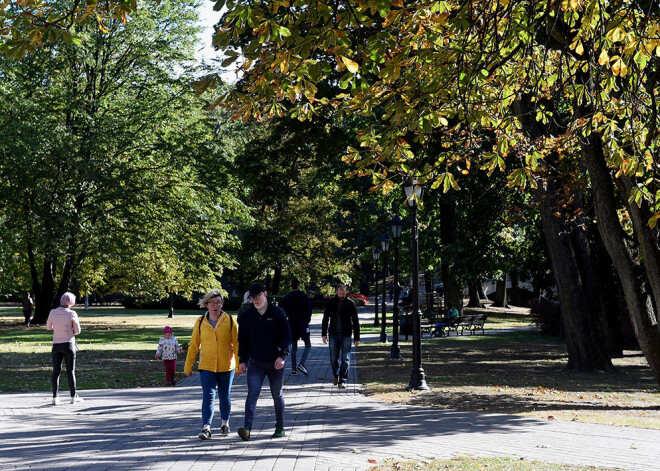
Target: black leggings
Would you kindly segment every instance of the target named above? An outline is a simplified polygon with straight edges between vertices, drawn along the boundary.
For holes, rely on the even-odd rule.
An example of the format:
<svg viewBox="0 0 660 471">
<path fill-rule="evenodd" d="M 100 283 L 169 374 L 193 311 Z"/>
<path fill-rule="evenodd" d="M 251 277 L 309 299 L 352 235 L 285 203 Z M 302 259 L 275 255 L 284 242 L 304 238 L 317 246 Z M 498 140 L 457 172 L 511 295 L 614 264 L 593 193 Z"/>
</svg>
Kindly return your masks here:
<svg viewBox="0 0 660 471">
<path fill-rule="evenodd" d="M 71 397 L 75 396 L 76 392 L 75 363 L 76 356 L 75 347 L 75 342 L 63 343 L 53 344 L 52 351 L 53 367 L 52 380 L 51 378 L 53 397 L 57 397 L 59 388 L 59 379 L 62 368 L 62 361 L 64 360 L 66 365 L 68 385 Z"/>
</svg>

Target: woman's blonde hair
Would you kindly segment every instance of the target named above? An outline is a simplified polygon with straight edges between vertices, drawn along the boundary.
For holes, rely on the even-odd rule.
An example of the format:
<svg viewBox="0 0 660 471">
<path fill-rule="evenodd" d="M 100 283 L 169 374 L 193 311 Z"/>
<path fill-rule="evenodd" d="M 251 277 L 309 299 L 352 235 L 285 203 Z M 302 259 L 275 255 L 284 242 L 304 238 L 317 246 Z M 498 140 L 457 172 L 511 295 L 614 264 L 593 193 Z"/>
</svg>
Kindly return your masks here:
<svg viewBox="0 0 660 471">
<path fill-rule="evenodd" d="M 218 289 L 211 289 L 205 296 L 200 299 L 198 303 L 199 307 L 205 308 L 210 300 L 219 296 L 221 300 L 223 300 L 223 296 L 222 292 Z"/>
</svg>

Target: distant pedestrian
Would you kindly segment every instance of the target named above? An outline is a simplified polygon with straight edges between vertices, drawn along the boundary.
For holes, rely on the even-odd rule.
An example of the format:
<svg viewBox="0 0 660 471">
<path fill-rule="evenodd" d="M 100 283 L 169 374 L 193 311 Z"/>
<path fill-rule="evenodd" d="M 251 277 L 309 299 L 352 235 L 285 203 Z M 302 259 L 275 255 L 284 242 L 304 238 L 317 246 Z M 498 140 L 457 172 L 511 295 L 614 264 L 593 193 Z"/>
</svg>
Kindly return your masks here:
<svg viewBox="0 0 660 471">
<path fill-rule="evenodd" d="M 202 441 L 211 438 L 211 425 L 214 413 L 214 404 L 217 388 L 219 396 L 221 421 L 220 434 L 224 436 L 230 434 L 229 423 L 231 408 L 231 388 L 234 376 L 240 374 L 237 369 L 238 335 L 238 325 L 231 315 L 222 310 L 223 300 L 222 293 L 216 289 L 212 289 L 199 302 L 199 306 L 208 309 L 206 313 L 197 320 L 193 328 L 191 339 L 188 349 L 184 372 L 187 377 L 191 377 L 194 363 L 199 352 L 199 359 L 198 367 L 202 392 L 202 429 L 198 436 Z"/>
<path fill-rule="evenodd" d="M 75 295 L 67 291 L 61 297 L 59 307 L 50 311 L 46 324 L 46 328 L 53 331 L 53 339 L 52 354 L 53 370 L 51 380 L 53 398 L 52 405 L 60 405 L 59 392 L 59 380 L 64 360 L 66 368 L 71 404 L 84 401 L 76 393 L 75 363 L 76 359 L 76 347 L 75 336 L 80 333 L 81 329 L 77 313 L 71 309 L 76 300 Z"/>
<path fill-rule="evenodd" d="M 343 283 L 336 286 L 336 295 L 327 304 L 322 321 L 322 339 L 325 344 L 329 344 L 330 363 L 333 374 L 333 384 L 342 389 L 347 388 L 348 372 L 350 361 L 351 343 L 353 342 L 356 348 L 359 344 L 360 334 L 359 319 L 354 301 L 347 297 L 347 288 Z"/>
<path fill-rule="evenodd" d="M 301 285 L 298 280 L 294 280 L 291 285 L 292 289 L 282 300 L 280 305 L 285 312 L 288 320 L 292 335 L 291 354 L 291 361 L 292 375 L 296 375 L 298 370 L 307 377 L 309 374 L 305 364 L 311 349 L 310 333 L 309 324 L 311 320 L 312 312 L 311 304 L 307 295 L 301 289 Z M 303 340 L 305 347 L 299 363 L 297 365 L 297 342 L 301 339 Z"/>
<path fill-rule="evenodd" d="M 163 330 L 163 337 L 160 339 L 156 353 L 155 358 L 162 356 L 166 374 L 166 386 L 175 386 L 176 384 L 175 378 L 177 354 L 182 352 L 183 350 L 174 336 L 171 326 L 165 326 Z"/>
<path fill-rule="evenodd" d="M 244 312 L 239 327 L 239 368 L 241 372 L 247 372 L 247 383 L 248 391 L 245 406 L 244 426 L 237 431 L 242 440 L 249 440 L 257 403 L 264 380 L 268 377 L 271 393 L 273 399 L 276 419 L 275 431 L 271 438 L 279 438 L 285 436 L 284 423 L 284 401 L 282 391 L 283 385 L 285 360 L 288 355 L 291 342 L 291 333 L 285 312 L 280 308 L 268 302 L 266 287 L 261 283 L 253 283 L 249 290 L 249 296 L 254 305 Z"/>
<path fill-rule="evenodd" d="M 239 324 L 243 313 L 252 306 L 252 302 L 249 298 L 249 291 L 246 291 L 244 294 L 242 303 L 239 307 L 237 315 L 237 319 L 236 319 Z"/>
<path fill-rule="evenodd" d="M 23 314 L 25 319 L 25 325 L 29 328 L 31 319 L 34 306 L 34 302 L 31 296 L 30 292 L 26 292 L 24 296 L 21 301 Z"/>
</svg>

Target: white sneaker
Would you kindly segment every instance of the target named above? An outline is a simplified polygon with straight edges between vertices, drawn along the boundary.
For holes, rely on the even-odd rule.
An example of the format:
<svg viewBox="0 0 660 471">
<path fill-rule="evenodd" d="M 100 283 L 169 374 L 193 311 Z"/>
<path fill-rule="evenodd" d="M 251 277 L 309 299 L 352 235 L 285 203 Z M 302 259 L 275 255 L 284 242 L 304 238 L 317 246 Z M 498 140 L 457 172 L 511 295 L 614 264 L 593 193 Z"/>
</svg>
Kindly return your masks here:
<svg viewBox="0 0 660 471">
<path fill-rule="evenodd" d="M 79 397 L 77 394 L 71 397 L 71 404 L 82 402 L 84 401 L 83 398 Z"/>
<path fill-rule="evenodd" d="M 53 397 L 52 402 L 53 405 L 60 405 L 60 401 L 59 397 Z"/>
</svg>

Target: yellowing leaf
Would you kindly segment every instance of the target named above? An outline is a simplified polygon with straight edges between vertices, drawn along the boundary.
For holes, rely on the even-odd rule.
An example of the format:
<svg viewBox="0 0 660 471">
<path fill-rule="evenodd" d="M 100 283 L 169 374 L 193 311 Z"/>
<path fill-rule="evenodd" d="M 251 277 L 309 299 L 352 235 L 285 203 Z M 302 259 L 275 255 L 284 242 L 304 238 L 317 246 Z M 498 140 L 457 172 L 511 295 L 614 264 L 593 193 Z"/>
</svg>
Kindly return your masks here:
<svg viewBox="0 0 660 471">
<path fill-rule="evenodd" d="M 601 52 L 601 53 L 598 60 L 599 65 L 603 66 L 609 63 L 609 58 L 608 51 L 605 49 L 604 48 Z"/>
<path fill-rule="evenodd" d="M 359 68 L 359 67 L 358 63 L 344 56 L 340 56 L 343 62 L 349 71 L 354 74 L 358 72 Z"/>
<path fill-rule="evenodd" d="M 581 40 L 577 45 L 575 49 L 575 51 L 578 55 L 582 55 L 584 51 L 584 50 Z"/>
</svg>

